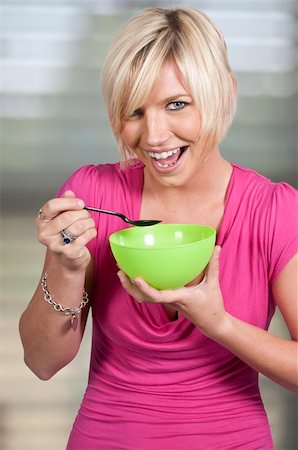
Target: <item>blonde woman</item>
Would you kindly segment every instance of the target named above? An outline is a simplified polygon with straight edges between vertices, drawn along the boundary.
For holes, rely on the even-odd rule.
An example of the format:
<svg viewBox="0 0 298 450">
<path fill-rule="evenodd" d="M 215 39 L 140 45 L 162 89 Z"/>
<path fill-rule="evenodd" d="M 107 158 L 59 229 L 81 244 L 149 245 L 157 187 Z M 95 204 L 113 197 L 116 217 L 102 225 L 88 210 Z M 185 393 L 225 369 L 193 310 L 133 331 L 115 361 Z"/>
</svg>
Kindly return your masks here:
<svg viewBox="0 0 298 450">
<path fill-rule="evenodd" d="M 178 7 L 169 9 L 153 8 L 145 10 L 127 22 L 112 43 L 102 74 L 102 90 L 112 128 L 121 151 L 122 163 L 80 167 L 63 185 L 56 198 L 46 202 L 39 211 L 36 223 L 40 242 L 48 248 L 40 284 L 20 321 L 20 331 L 27 364 L 38 377 L 47 380 L 74 358 L 79 349 L 90 303 L 92 309 L 93 333 L 89 383 L 68 441 L 68 450 L 110 449 L 153 450 L 273 449 L 271 434 L 258 387 L 259 372 L 288 389 L 297 390 L 297 255 L 297 191 L 286 183 L 276 184 L 255 172 L 228 162 L 220 155 L 219 146 L 232 120 L 236 104 L 237 84 L 228 62 L 225 42 L 221 33 L 206 15 L 194 9 Z M 166 223 L 199 223 L 217 228 L 217 245 L 206 271 L 189 286 L 170 291 L 157 291 L 140 279 L 130 280 L 117 267 L 109 248 L 108 235 L 124 227 L 118 218 L 94 213 L 93 217 L 82 207 L 86 204 L 122 212 L 132 218 L 157 218 Z M 280 339 L 266 331 L 276 306 L 279 306 L 293 340 Z"/>
</svg>

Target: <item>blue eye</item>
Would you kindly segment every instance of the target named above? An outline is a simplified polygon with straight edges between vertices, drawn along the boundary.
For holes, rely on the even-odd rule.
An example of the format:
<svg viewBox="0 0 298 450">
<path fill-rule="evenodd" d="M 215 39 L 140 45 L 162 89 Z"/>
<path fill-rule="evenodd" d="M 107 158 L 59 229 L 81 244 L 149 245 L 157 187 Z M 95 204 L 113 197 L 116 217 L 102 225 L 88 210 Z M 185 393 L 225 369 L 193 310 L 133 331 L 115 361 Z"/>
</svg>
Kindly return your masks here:
<svg viewBox="0 0 298 450">
<path fill-rule="evenodd" d="M 167 109 L 172 110 L 179 110 L 184 108 L 187 104 L 186 102 L 182 101 L 176 101 L 172 102 L 167 105 Z"/>
</svg>

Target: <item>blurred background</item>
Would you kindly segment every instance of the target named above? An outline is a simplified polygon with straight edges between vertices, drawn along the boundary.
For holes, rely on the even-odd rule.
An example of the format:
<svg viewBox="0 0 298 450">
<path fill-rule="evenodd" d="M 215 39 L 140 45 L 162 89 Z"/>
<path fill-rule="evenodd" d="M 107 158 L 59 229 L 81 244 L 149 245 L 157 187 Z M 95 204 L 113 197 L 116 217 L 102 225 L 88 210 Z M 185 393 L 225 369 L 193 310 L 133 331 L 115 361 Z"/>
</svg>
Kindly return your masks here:
<svg viewBox="0 0 298 450">
<path fill-rule="evenodd" d="M 175 2 L 162 1 L 94 0 L 18 0 L 2 0 L 0 4 L 1 52 L 1 246 L 1 337 L 0 449 L 5 450 L 63 450 L 87 381 L 90 346 L 90 322 L 78 357 L 52 380 L 45 382 L 39 380 L 25 367 L 18 331 L 19 316 L 27 304 L 39 278 L 45 249 L 36 242 L 34 219 L 39 208 L 46 200 L 54 195 L 66 177 L 79 166 L 84 164 L 117 161 L 118 154 L 99 92 L 99 73 L 111 36 L 126 19 L 147 6 L 173 6 Z M 239 164 L 253 168 L 276 181 L 286 181 L 297 187 L 297 2 L 292 0 L 198 0 L 176 2 L 201 9 L 213 18 L 225 34 L 231 62 L 239 83 L 239 102 L 235 121 L 221 148 L 226 158 Z M 298 448 L 297 429 L 297 401 L 294 395 L 261 376 L 261 387 L 277 450 L 294 450 Z M 270 326 L 273 333 L 288 336 L 278 312 Z"/>
</svg>

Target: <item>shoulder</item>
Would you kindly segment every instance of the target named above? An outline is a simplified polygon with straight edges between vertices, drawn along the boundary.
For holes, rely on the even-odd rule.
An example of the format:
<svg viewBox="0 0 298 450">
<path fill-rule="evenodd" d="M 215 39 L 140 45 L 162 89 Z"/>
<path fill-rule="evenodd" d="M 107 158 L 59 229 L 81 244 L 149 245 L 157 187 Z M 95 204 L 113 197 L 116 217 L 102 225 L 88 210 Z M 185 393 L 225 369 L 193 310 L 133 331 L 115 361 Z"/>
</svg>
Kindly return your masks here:
<svg viewBox="0 0 298 450">
<path fill-rule="evenodd" d="M 233 205 L 243 220 L 248 226 L 243 228 L 247 230 L 250 229 L 251 238 L 257 240 L 263 251 L 264 258 L 268 260 L 268 271 L 269 279 L 273 282 L 286 264 L 293 256 L 297 252 L 298 244 L 298 191 L 292 186 L 285 182 L 281 182 L 277 183 L 262 175 L 252 170 L 244 168 L 238 166 L 234 166 L 233 195 L 234 201 Z"/>
<path fill-rule="evenodd" d="M 141 177 L 143 172 L 143 165 L 137 162 L 128 164 L 124 166 L 119 162 L 114 163 L 109 163 L 94 165 L 85 165 L 75 170 L 66 180 L 60 190 L 63 188 L 70 188 L 70 186 L 84 187 L 88 189 L 97 184 L 108 183 L 112 183 L 123 180 L 133 180 Z"/>
<path fill-rule="evenodd" d="M 111 164 L 85 165 L 77 169 L 67 178 L 66 183 L 74 182 L 79 183 L 87 181 L 96 183 L 98 181 L 103 177 L 107 179 L 112 178 L 117 171 L 118 167 L 120 167 L 120 163 Z"/>
<path fill-rule="evenodd" d="M 233 175 L 235 184 L 237 188 L 241 188 L 246 191 L 247 189 L 249 193 L 253 192 L 264 191 L 264 188 L 268 193 L 274 187 L 275 183 L 267 177 L 254 170 L 234 164 L 233 165 Z"/>
<path fill-rule="evenodd" d="M 272 195 L 272 202 L 274 207 L 286 209 L 290 207 L 296 208 L 292 211 L 297 213 L 298 209 L 298 190 L 292 186 L 285 182 L 275 183 L 274 189 Z"/>
<path fill-rule="evenodd" d="M 123 168 L 120 162 L 94 165 L 84 165 L 73 172 L 66 180 L 59 190 L 56 196 L 59 196 L 67 190 L 71 190 L 75 193 L 77 197 L 82 199 L 87 202 L 99 205 L 104 199 L 121 198 L 126 196 L 128 190 L 133 198 L 134 192 L 139 192 L 142 186 L 143 180 L 143 165 L 136 160 L 136 162 L 128 164 Z"/>
<path fill-rule="evenodd" d="M 285 182 L 275 182 L 263 175 L 253 170 L 236 165 L 233 165 L 234 171 L 234 183 L 233 187 L 242 195 L 242 200 L 250 201 L 254 205 L 262 208 L 266 207 L 273 207 L 284 208 L 290 205 L 297 205 L 298 197 L 298 191 L 291 185 Z"/>
<path fill-rule="evenodd" d="M 244 218 L 255 225 L 259 231 L 263 231 L 268 236 L 270 235 L 276 239 L 281 239 L 278 235 L 283 229 L 292 235 L 296 235 L 298 228 L 298 191 L 292 186 L 285 182 L 274 182 L 268 178 L 252 170 L 234 166 L 234 198 L 237 196 L 238 208 L 242 213 Z"/>
<path fill-rule="evenodd" d="M 103 179 L 107 181 L 112 180 L 121 179 L 136 178 L 140 176 L 143 172 L 143 164 L 138 160 L 132 160 L 125 164 L 120 162 L 112 163 L 107 163 L 95 165 L 86 165 L 79 168 L 72 174 L 73 177 L 78 178 L 85 178 L 87 177 L 94 180 Z"/>
</svg>

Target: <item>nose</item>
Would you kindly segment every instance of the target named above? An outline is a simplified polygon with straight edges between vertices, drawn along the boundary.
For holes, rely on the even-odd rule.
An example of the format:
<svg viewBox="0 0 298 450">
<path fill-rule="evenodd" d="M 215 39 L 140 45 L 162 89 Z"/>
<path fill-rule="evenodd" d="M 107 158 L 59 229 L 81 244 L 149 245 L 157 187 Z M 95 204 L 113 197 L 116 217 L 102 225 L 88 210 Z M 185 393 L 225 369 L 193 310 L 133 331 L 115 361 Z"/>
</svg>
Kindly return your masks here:
<svg viewBox="0 0 298 450">
<path fill-rule="evenodd" d="M 159 147 L 164 146 L 169 137 L 171 133 L 169 127 L 169 125 L 166 119 L 162 113 L 152 112 L 153 113 L 148 113 L 144 115 L 144 121 L 142 141 L 143 141 L 143 145 L 150 147 Z"/>
</svg>

